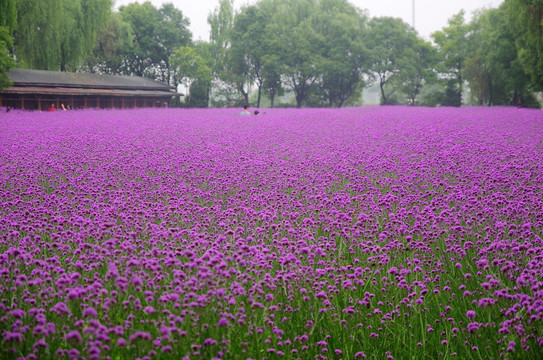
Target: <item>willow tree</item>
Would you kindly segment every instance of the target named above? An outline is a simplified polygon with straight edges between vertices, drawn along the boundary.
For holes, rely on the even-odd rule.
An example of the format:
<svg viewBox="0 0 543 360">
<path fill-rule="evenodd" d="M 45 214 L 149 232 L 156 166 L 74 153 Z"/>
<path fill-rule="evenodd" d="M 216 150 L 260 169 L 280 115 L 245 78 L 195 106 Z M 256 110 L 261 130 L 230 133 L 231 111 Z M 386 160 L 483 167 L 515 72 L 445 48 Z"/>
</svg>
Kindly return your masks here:
<svg viewBox="0 0 543 360">
<path fill-rule="evenodd" d="M 53 70 L 75 70 L 94 47 L 98 31 L 102 27 L 108 22 L 114 0 L 19 0 L 17 4 L 17 28 L 15 34 L 15 50 L 20 66 L 36 69 Z"/>
<path fill-rule="evenodd" d="M 117 11 L 112 15 L 107 25 L 100 30 L 97 39 L 96 44 L 92 52 L 86 60 L 86 69 L 91 72 L 110 74 L 121 74 L 125 54 L 133 48 L 134 38 L 134 34 L 130 24 L 122 20 L 121 16 Z"/>
<path fill-rule="evenodd" d="M 13 43 L 13 39 L 12 35 L 17 25 L 17 15 L 16 0 L 1 0 L 0 3 L 0 90 L 7 87 L 11 86 L 11 83 L 6 73 L 14 66 L 14 60 L 12 55 Z"/>
<path fill-rule="evenodd" d="M 6 27 L 12 31 L 16 30 L 17 20 L 17 0 L 0 0 L 0 27 Z"/>
<path fill-rule="evenodd" d="M 7 77 L 7 73 L 15 64 L 12 56 L 10 53 L 9 49 L 11 49 L 13 45 L 13 41 L 10 32 L 9 28 L 6 26 L 0 26 L 0 90 L 7 87 L 11 86 L 11 82 L 8 76 Z"/>
</svg>

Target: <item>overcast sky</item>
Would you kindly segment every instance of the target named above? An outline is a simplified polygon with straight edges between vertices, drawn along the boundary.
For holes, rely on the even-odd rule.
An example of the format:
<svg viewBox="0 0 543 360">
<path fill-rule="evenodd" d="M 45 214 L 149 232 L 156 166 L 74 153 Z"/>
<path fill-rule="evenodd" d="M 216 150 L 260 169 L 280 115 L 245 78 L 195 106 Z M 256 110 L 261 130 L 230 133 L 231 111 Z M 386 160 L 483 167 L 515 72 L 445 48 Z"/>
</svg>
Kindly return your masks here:
<svg viewBox="0 0 543 360">
<path fill-rule="evenodd" d="M 448 19 L 453 15 L 464 9 L 469 20 L 473 11 L 482 8 L 497 8 L 504 0 L 415 0 L 415 27 L 419 34 L 426 39 L 430 41 L 430 33 L 442 29 L 446 24 Z M 209 41 L 209 27 L 207 23 L 207 16 L 219 5 L 219 0 L 150 0 L 156 7 L 160 7 L 163 3 L 173 3 L 175 7 L 181 10 L 185 16 L 190 19 L 190 28 L 194 40 L 200 40 Z M 412 0 L 348 0 L 353 4 L 362 9 L 366 9 L 371 17 L 389 16 L 401 18 L 411 26 L 413 21 Z M 116 0 L 116 8 L 134 2 L 144 3 L 144 0 Z M 239 8 L 243 5 L 256 3 L 256 0 L 234 0 L 235 7 Z"/>
</svg>

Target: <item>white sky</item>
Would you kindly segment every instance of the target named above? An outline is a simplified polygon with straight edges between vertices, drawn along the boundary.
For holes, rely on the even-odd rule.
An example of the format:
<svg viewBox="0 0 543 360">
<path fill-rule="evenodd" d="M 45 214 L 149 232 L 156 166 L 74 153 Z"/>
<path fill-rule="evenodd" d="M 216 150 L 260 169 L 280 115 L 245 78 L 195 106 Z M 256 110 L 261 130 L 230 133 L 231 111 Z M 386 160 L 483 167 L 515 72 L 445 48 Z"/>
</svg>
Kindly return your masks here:
<svg viewBox="0 0 543 360">
<path fill-rule="evenodd" d="M 377 0 L 348 0 L 353 4 L 362 9 L 366 9 L 371 17 L 389 16 L 402 18 L 407 23 L 411 25 L 413 18 L 412 6 L 415 1 L 415 27 L 419 34 L 427 40 L 430 40 L 430 33 L 441 29 L 447 24 L 447 20 L 453 15 L 464 9 L 467 15 L 466 20 L 469 20 L 473 11 L 482 8 L 497 8 L 504 0 Z M 185 16 L 190 19 L 190 29 L 193 35 L 193 40 L 200 40 L 209 41 L 209 26 L 207 22 L 207 16 L 219 5 L 219 0 L 149 0 L 158 8 L 164 3 L 173 3 L 176 8 L 181 10 Z M 116 9 L 120 6 L 135 2 L 143 3 L 145 0 L 116 0 Z M 257 0 L 234 0 L 235 8 L 248 4 L 253 4 Z"/>
</svg>

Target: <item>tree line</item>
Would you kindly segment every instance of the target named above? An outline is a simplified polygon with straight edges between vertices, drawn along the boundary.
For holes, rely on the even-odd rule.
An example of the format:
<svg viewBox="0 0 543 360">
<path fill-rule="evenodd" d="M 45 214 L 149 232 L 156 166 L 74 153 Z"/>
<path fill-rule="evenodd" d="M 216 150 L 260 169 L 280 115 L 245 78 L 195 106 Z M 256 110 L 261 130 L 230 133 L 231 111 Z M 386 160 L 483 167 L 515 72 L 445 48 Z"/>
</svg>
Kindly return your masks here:
<svg viewBox="0 0 543 360">
<path fill-rule="evenodd" d="M 8 86 L 7 70 L 14 67 L 62 71 L 80 71 L 150 77 L 176 87 L 182 84 L 188 89 L 188 95 L 177 106 L 203 107 L 250 103 L 256 106 L 288 106 L 337 107 L 361 104 L 363 90 L 372 86 L 378 91 L 381 104 L 395 104 L 459 106 L 463 104 L 539 106 L 533 94 L 543 90 L 543 0 L 505 0 L 498 9 L 480 9 L 468 23 L 463 10 L 451 17 L 445 27 L 431 35 L 432 42 L 424 40 L 410 25 L 397 18 L 383 17 L 370 18 L 365 11 L 344 0 L 260 0 L 235 12 L 233 0 L 220 0 L 216 9 L 207 18 L 210 29 L 210 41 L 193 41 L 188 19 L 170 3 L 157 8 L 149 2 L 128 4 L 115 11 L 111 0 L 1 0 L 0 5 L 0 88 Z"/>
</svg>

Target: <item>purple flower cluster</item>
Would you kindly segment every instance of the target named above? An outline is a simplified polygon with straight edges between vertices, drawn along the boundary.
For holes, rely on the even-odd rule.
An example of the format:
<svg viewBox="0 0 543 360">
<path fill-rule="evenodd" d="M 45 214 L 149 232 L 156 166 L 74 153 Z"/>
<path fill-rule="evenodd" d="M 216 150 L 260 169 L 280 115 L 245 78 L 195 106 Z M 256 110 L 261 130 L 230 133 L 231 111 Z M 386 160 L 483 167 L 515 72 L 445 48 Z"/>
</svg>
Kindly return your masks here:
<svg viewBox="0 0 543 360">
<path fill-rule="evenodd" d="M 229 109 L 182 110 L 168 109 L 112 110 L 51 113 L 12 111 L 0 119 L 0 358 L 140 358 L 240 359 L 259 358 L 441 358 L 452 354 L 461 358 L 541 358 L 543 351 L 543 119 L 540 111 L 508 108 L 450 108 L 371 107 L 339 109 L 269 110 L 254 118 L 241 118 Z"/>
</svg>

